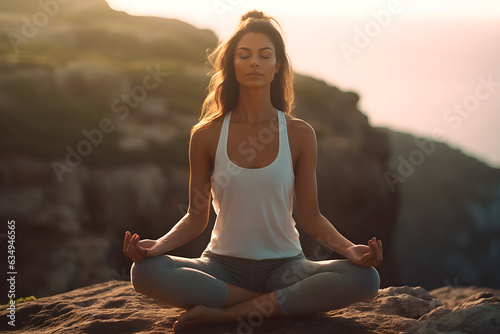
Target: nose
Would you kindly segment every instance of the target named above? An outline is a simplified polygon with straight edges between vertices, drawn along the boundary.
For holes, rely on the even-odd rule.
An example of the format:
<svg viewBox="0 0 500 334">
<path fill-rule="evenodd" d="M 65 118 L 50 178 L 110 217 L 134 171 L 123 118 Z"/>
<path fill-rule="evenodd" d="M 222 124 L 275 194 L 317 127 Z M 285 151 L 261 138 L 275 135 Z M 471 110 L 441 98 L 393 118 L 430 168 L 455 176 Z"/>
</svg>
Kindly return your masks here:
<svg viewBox="0 0 500 334">
<path fill-rule="evenodd" d="M 251 61 L 250 64 L 252 67 L 257 66 L 259 66 L 258 57 L 258 55 L 254 55 L 251 57 Z"/>
</svg>

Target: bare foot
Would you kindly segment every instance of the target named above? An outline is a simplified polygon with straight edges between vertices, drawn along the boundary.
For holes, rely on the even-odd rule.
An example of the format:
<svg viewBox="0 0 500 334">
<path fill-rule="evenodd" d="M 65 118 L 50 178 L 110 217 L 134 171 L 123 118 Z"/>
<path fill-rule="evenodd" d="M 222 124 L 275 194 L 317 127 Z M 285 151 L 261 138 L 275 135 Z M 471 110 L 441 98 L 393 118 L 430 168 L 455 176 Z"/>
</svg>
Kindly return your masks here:
<svg viewBox="0 0 500 334">
<path fill-rule="evenodd" d="M 214 323 L 218 323 L 227 321 L 229 320 L 225 319 L 223 310 L 219 308 L 210 308 L 203 305 L 196 305 L 188 310 L 180 314 L 178 320 L 174 324 L 174 330 L 179 330 L 193 326 L 197 325 Z"/>
</svg>

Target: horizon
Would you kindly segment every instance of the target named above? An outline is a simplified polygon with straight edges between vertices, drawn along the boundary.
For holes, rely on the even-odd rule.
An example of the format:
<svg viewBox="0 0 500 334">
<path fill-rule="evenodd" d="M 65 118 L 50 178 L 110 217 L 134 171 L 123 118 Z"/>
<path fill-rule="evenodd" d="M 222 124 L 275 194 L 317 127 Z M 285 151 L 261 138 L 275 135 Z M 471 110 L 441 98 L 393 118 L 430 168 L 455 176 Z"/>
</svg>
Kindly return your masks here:
<svg viewBox="0 0 500 334">
<path fill-rule="evenodd" d="M 281 0 L 266 2 L 262 0 L 246 1 L 210 1 L 192 0 L 166 3 L 144 0 L 139 3 L 128 0 L 106 0 L 112 9 L 124 11 L 132 15 L 151 16 L 179 19 L 199 28 L 212 30 L 220 40 L 227 38 L 237 24 L 241 15 L 250 10 L 257 8 L 278 19 L 283 29 L 289 55 L 295 72 L 321 80 L 344 91 L 354 91 L 360 95 L 359 110 L 367 115 L 372 126 L 389 128 L 393 130 L 431 138 L 440 131 L 444 136 L 437 139 L 495 168 L 500 168 L 500 132 L 497 128 L 500 123 L 500 33 L 500 3 L 493 1 L 442 1 L 436 4 L 429 0 L 413 3 L 406 1 L 379 1 L 359 0 L 354 3 L 329 2 L 318 0 L 308 1 L 307 5 L 295 2 L 291 4 Z"/>
</svg>

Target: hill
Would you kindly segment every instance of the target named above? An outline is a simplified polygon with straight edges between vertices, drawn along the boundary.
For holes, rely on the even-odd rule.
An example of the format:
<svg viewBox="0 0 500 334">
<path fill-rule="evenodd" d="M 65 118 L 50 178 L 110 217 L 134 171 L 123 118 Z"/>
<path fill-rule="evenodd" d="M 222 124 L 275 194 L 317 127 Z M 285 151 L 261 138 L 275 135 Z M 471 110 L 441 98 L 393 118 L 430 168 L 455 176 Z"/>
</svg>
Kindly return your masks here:
<svg viewBox="0 0 500 334">
<path fill-rule="evenodd" d="M 466 155 L 444 143 L 438 142 L 408 134 L 385 129 L 389 137 L 393 154 L 388 165 L 391 173 L 387 174 L 390 185 L 398 186 L 400 197 L 400 213 L 398 219 L 398 226 L 395 236 L 401 279 L 409 284 L 421 284 L 425 286 L 436 287 L 445 284 L 471 284 L 499 287 L 500 277 L 500 232 L 500 170 L 490 167 L 484 163 Z"/>
</svg>

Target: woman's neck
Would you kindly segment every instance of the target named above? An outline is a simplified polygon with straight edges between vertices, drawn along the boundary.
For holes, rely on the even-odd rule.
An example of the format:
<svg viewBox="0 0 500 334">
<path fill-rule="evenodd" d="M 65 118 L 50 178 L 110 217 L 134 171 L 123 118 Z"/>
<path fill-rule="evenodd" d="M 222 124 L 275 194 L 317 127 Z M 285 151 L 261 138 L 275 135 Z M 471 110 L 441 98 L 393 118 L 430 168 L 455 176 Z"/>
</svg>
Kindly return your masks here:
<svg viewBox="0 0 500 334">
<path fill-rule="evenodd" d="M 255 125 L 261 122 L 265 121 L 267 122 L 275 116 L 274 112 L 274 108 L 271 102 L 270 93 L 270 87 L 252 89 L 240 86 L 238 103 L 234 110 L 231 119 L 236 121 L 248 123 L 252 125 Z"/>
</svg>

